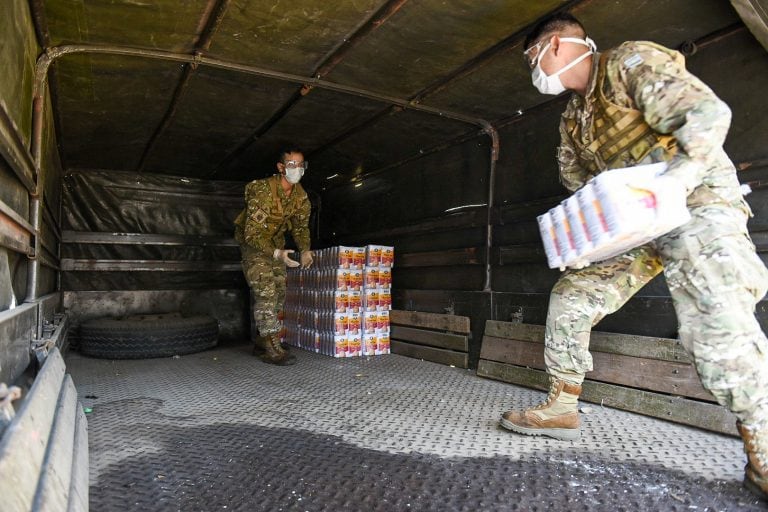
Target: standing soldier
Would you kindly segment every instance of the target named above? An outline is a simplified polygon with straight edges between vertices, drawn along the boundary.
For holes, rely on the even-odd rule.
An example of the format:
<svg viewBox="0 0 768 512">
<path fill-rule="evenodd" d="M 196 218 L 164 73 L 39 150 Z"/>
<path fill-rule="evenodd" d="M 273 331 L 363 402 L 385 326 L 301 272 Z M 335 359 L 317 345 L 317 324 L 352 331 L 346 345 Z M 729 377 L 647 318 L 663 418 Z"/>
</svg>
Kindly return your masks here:
<svg viewBox="0 0 768 512">
<path fill-rule="evenodd" d="M 285 299 L 286 283 L 286 266 L 309 268 L 313 262 L 313 255 L 310 249 L 309 221 L 311 206 L 306 193 L 299 182 L 307 167 L 302 151 L 293 147 L 285 147 L 279 153 L 279 159 L 276 166 L 279 173 L 271 177 L 250 182 L 245 189 L 246 208 L 240 213 L 235 222 L 235 239 L 240 243 L 244 274 L 251 290 L 254 326 L 258 327 L 259 334 L 255 339 L 254 353 L 262 352 L 261 359 L 265 362 L 278 365 L 295 364 L 295 357 L 287 352 L 281 345 L 281 315 Z M 286 231 L 290 232 L 300 252 L 300 262 L 289 258 L 294 251 L 284 249 Z"/>
<path fill-rule="evenodd" d="M 525 40 L 525 53 L 535 86 L 541 93 L 557 95 L 567 90 L 574 92 L 560 121 L 561 144 L 557 155 L 562 183 L 573 193 L 595 175 L 608 169 L 667 161 L 666 179 L 680 180 L 688 192 L 687 203 L 692 219 L 686 224 L 645 245 L 608 260 L 563 273 L 551 292 L 545 335 L 545 359 L 550 379 L 550 392 L 545 402 L 528 410 L 504 412 L 501 426 L 526 435 L 544 435 L 560 439 L 579 438 L 577 403 L 585 373 L 594 369 L 588 347 L 591 328 L 606 315 L 614 312 L 663 269 L 678 319 L 680 341 L 692 356 L 703 386 L 735 414 L 747 455 L 745 485 L 764 498 L 768 492 L 768 342 L 755 317 L 755 306 L 768 289 L 768 272 L 757 255 L 745 225 L 751 213 L 741 194 L 735 168 L 722 147 L 731 119 L 730 109 L 703 83 L 687 71 L 681 54 L 650 42 L 627 42 L 600 55 L 579 21 L 569 14 L 558 14 L 540 23 Z"/>
</svg>

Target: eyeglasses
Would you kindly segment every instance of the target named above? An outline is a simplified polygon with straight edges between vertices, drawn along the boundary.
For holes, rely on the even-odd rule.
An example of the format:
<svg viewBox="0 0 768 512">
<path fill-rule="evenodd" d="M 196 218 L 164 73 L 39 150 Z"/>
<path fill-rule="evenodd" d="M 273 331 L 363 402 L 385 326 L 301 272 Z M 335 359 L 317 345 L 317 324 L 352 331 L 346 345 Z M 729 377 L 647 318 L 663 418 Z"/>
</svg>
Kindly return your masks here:
<svg viewBox="0 0 768 512">
<path fill-rule="evenodd" d="M 523 52 L 523 56 L 525 60 L 527 65 L 532 69 L 536 66 L 540 51 L 545 41 L 540 41 Z"/>
<path fill-rule="evenodd" d="M 300 168 L 305 171 L 307 170 L 309 166 L 309 162 L 306 161 L 300 162 L 293 160 L 288 160 L 283 163 L 283 165 L 287 168 Z"/>
</svg>

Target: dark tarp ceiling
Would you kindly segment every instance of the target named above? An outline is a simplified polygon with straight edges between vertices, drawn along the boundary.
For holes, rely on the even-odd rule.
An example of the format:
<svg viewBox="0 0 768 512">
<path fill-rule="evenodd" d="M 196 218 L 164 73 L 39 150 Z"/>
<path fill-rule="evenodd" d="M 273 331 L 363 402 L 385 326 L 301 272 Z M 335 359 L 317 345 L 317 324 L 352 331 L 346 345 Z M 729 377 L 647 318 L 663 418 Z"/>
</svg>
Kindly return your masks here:
<svg viewBox="0 0 768 512">
<path fill-rule="evenodd" d="M 508 120 L 547 100 L 531 87 L 529 73 L 522 61 L 519 48 L 525 29 L 552 9 L 567 8 L 580 18 L 601 48 L 640 36 L 674 47 L 741 22 L 730 4 L 721 0 L 541 0 L 361 0 L 338 2 L 319 0 L 166 0 L 140 1 L 31 0 L 42 45 L 49 47 L 71 44 L 110 45 L 190 54 L 196 51 L 207 57 L 303 76 L 321 75 L 326 80 L 488 120 Z M 300 84 L 208 67 L 131 56 L 76 54 L 57 59 L 51 71 L 63 163 L 67 169 L 101 169 L 155 173 L 226 180 L 246 180 L 272 173 L 274 149 L 279 141 L 292 140 L 303 146 L 313 162 L 306 182 L 318 188 L 358 174 L 383 168 L 465 134 L 480 133 L 477 125 L 410 110 L 402 111 L 381 101 L 315 88 L 302 95 Z M 342 176 L 334 182 L 324 180 L 335 173 Z"/>
</svg>

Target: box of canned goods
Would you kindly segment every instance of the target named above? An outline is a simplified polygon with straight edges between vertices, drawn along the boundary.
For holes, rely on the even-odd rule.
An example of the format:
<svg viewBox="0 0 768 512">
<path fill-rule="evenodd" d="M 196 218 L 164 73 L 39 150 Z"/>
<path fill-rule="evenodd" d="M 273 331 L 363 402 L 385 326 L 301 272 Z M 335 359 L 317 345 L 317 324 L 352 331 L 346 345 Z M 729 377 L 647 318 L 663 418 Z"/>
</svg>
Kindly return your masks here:
<svg viewBox="0 0 768 512">
<path fill-rule="evenodd" d="M 379 288 L 366 288 L 362 294 L 363 305 L 363 309 L 367 311 L 374 311 L 378 309 L 379 303 Z"/>
<path fill-rule="evenodd" d="M 353 312 L 357 313 L 361 312 L 362 308 L 362 292 L 358 290 L 352 290 L 348 292 L 348 312 Z"/>
<path fill-rule="evenodd" d="M 378 277 L 379 287 L 384 288 L 391 288 L 392 280 L 392 271 L 391 267 L 380 267 L 378 271 Z"/>
<path fill-rule="evenodd" d="M 362 269 L 365 265 L 365 247 L 354 247 L 353 250 L 353 260 L 351 264 L 351 268 Z"/>
<path fill-rule="evenodd" d="M 380 264 L 381 267 L 392 267 L 394 263 L 394 247 L 388 246 L 382 246 L 382 250 Z"/>
<path fill-rule="evenodd" d="M 363 268 L 363 286 L 366 288 L 375 288 L 379 286 L 379 267 L 373 267 L 367 266 Z"/>
<path fill-rule="evenodd" d="M 376 353 L 377 355 L 390 354 L 390 335 L 387 333 L 383 333 L 378 336 L 378 340 Z"/>
<path fill-rule="evenodd" d="M 358 357 L 361 355 L 362 343 L 362 337 L 360 333 L 355 334 L 348 334 L 347 339 L 348 342 L 347 357 Z"/>
<path fill-rule="evenodd" d="M 337 358 L 343 358 L 347 357 L 348 349 L 348 339 L 346 334 L 341 335 L 333 335 L 333 356 Z"/>
<path fill-rule="evenodd" d="M 379 307 L 378 305 L 379 310 L 391 310 L 392 300 L 391 294 L 391 290 L 389 289 L 380 288 L 379 291 Z"/>
<path fill-rule="evenodd" d="M 382 310 L 377 312 L 377 328 L 378 332 L 383 333 L 390 333 L 390 314 L 389 310 Z"/>
<path fill-rule="evenodd" d="M 359 335 L 361 330 L 362 318 L 360 313 L 349 313 L 348 315 L 347 334 L 355 334 Z"/>
<path fill-rule="evenodd" d="M 378 344 L 378 338 L 377 334 L 373 333 L 364 333 L 362 340 L 362 347 L 361 351 L 363 356 L 371 356 L 376 355 L 377 348 Z"/>
<path fill-rule="evenodd" d="M 365 266 L 373 267 L 377 267 L 380 265 L 382 249 L 382 246 L 378 245 L 367 245 L 365 248 Z"/>
<path fill-rule="evenodd" d="M 349 326 L 349 315 L 346 313 L 333 313 L 333 331 L 335 335 L 344 335 L 348 332 Z"/>
<path fill-rule="evenodd" d="M 365 334 L 375 334 L 379 329 L 379 311 L 367 311 L 363 313 L 363 325 L 362 329 Z"/>
<path fill-rule="evenodd" d="M 338 313 L 343 313 L 347 312 L 350 303 L 349 298 L 349 292 L 342 290 L 337 290 L 335 291 L 331 291 L 330 293 L 333 298 L 334 302 L 334 310 Z"/>
<path fill-rule="evenodd" d="M 363 286 L 363 269 L 350 269 L 348 272 L 349 277 L 348 284 L 349 289 L 354 290 L 362 290 Z"/>
</svg>

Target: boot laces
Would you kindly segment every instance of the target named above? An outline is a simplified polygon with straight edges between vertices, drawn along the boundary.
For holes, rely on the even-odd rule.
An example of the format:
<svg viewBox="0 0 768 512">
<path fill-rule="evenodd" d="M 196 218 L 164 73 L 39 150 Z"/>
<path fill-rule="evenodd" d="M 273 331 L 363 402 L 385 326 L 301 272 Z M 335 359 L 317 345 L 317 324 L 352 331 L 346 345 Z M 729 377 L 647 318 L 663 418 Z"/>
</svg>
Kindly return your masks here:
<svg viewBox="0 0 768 512">
<path fill-rule="evenodd" d="M 768 427 L 761 428 L 747 428 L 750 433 L 750 437 L 748 441 L 745 441 L 747 451 L 754 454 L 760 465 L 762 471 L 768 471 Z"/>
<path fill-rule="evenodd" d="M 557 393 L 558 385 L 558 380 L 554 377 L 550 377 L 550 385 L 548 394 L 546 400 L 542 403 L 534 407 L 533 406 L 533 410 L 538 410 L 546 408 L 550 406 L 555 397 Z"/>
</svg>

